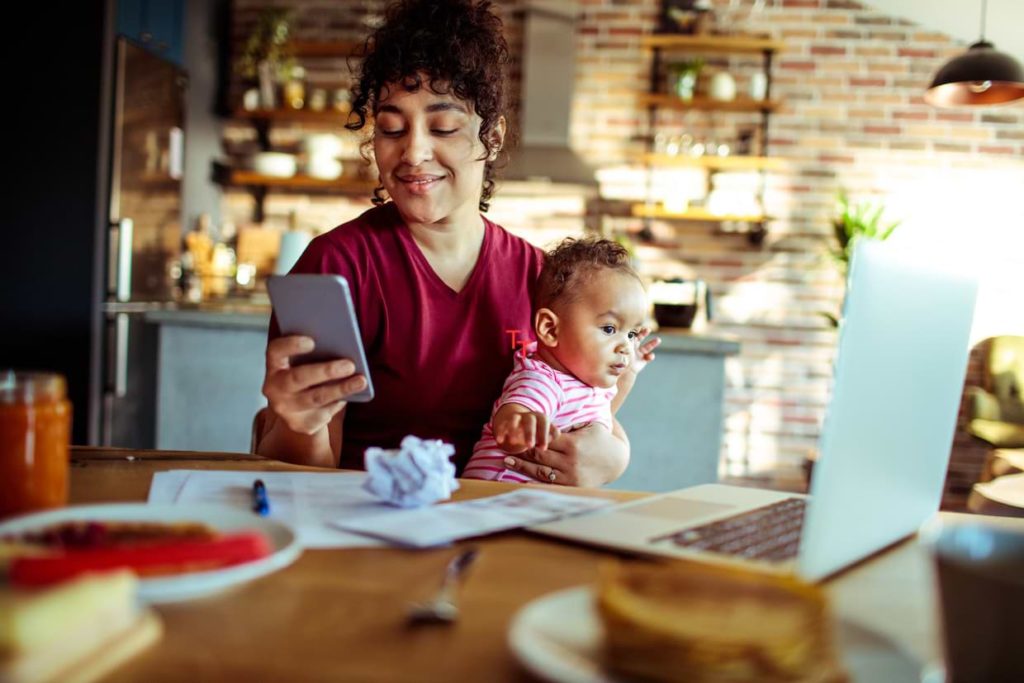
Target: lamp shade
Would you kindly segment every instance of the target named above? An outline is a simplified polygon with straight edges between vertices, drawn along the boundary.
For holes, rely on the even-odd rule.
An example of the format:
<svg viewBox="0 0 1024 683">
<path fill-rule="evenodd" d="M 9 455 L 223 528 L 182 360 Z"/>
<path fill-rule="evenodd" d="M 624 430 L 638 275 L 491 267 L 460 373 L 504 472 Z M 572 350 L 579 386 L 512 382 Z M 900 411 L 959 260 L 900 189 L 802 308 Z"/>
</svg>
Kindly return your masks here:
<svg viewBox="0 0 1024 683">
<path fill-rule="evenodd" d="M 997 51 L 991 43 L 983 40 L 970 46 L 967 52 L 952 59 L 940 68 L 923 98 L 932 105 L 948 107 L 965 105 L 970 106 L 1001 104 L 1024 98 L 1024 67 L 1010 55 Z"/>
</svg>

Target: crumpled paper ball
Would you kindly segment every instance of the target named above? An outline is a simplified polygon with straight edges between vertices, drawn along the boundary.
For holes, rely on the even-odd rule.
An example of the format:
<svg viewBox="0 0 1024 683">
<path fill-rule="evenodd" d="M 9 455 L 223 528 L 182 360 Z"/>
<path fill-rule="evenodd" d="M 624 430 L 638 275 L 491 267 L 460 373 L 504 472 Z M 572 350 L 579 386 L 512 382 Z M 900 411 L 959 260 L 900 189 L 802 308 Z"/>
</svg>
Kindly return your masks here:
<svg viewBox="0 0 1024 683">
<path fill-rule="evenodd" d="M 456 469 L 450 458 L 456 452 L 453 446 L 438 440 L 424 440 L 412 435 L 403 438 L 399 449 L 366 448 L 365 463 L 368 474 L 363 486 L 366 491 L 392 505 L 405 508 L 419 507 L 450 498 L 451 493 L 460 487 L 455 478 Z"/>
</svg>

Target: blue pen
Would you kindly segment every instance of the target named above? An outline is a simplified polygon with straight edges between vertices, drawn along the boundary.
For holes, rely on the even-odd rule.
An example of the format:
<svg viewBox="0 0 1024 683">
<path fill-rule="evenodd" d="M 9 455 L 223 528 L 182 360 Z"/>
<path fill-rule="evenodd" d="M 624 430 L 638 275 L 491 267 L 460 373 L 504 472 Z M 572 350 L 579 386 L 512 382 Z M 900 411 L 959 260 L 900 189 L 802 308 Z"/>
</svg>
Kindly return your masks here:
<svg viewBox="0 0 1024 683">
<path fill-rule="evenodd" d="M 270 511 L 270 505 L 265 485 L 262 480 L 258 479 L 253 483 L 253 511 L 262 516 L 267 516 Z"/>
</svg>

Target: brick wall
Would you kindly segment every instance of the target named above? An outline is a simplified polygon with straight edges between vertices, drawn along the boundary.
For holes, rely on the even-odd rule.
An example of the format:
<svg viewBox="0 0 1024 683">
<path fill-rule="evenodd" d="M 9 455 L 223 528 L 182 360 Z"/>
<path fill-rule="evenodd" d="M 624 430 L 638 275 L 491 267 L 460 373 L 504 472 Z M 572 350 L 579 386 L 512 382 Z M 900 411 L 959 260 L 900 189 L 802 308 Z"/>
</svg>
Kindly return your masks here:
<svg viewBox="0 0 1024 683">
<path fill-rule="evenodd" d="M 986 199 L 988 211 L 973 240 L 979 258 L 997 262 L 1004 271 L 1019 272 L 1023 258 L 1000 246 L 1014 229 L 1024 234 L 1021 211 L 1012 212 L 1013 192 L 1024 188 L 1024 107 L 940 110 L 924 104 L 921 95 L 935 69 L 964 48 L 945 36 L 847 0 L 716 0 L 717 26 L 734 32 L 764 32 L 787 43 L 772 70 L 772 94 L 786 103 L 770 120 L 767 152 L 788 159 L 786 167 L 767 176 L 766 210 L 776 218 L 760 247 L 714 223 L 653 223 L 654 241 L 636 243 L 642 271 L 649 276 L 680 275 L 708 279 L 717 301 L 717 331 L 736 335 L 742 343 L 741 356 L 729 362 L 723 475 L 747 475 L 765 470 L 797 470 L 813 451 L 829 394 L 836 335 L 819 312 L 837 309 L 843 291 L 841 279 L 821 256 L 840 186 L 854 198 L 885 201 L 892 216 L 905 220 L 894 239 L 953 242 L 966 233 L 962 226 L 942 227 L 943 205 L 962 207 L 968 199 L 956 196 L 960 188 L 1005 184 L 1000 205 Z M 650 55 L 640 48 L 640 37 L 655 28 L 658 0 L 580 0 L 578 64 L 572 131 L 573 146 L 597 167 L 618 169 L 619 180 L 644 173 L 630 158 L 644 147 L 639 138 L 652 133 L 636 96 L 647 89 Z M 352 19 L 376 3 L 289 0 L 304 17 L 299 27 L 310 39 L 350 38 L 360 25 Z M 553 223 L 543 202 L 527 204 L 508 194 L 497 212 L 524 234 L 544 220 L 543 242 L 555 231 L 577 232 L 581 224 L 572 199 L 558 200 L 564 210 Z M 730 113 L 692 114 L 673 113 L 659 116 L 657 129 L 727 140 L 741 127 L 756 124 L 757 116 Z M 298 204 L 325 229 L 357 211 L 340 200 L 284 197 L 271 199 L 272 217 Z M 984 452 L 958 430 L 949 478 L 950 499 L 976 478 Z M 748 58 L 709 59 L 708 70 L 727 69 L 735 75 L 741 92 L 760 60 Z M 641 226 L 635 219 L 612 215 L 602 220 L 605 232 L 634 234 Z M 265 1 L 236 0 L 236 35 L 245 35 L 241 27 Z M 513 45 L 519 45 L 519 28 L 513 11 L 523 0 L 501 1 Z M 975 330 L 976 341 L 1003 331 L 1000 315 L 991 326 Z M 241 216 L 245 197 L 229 192 L 225 203 Z M 980 345 L 973 354 L 967 381 L 978 382 Z"/>
</svg>

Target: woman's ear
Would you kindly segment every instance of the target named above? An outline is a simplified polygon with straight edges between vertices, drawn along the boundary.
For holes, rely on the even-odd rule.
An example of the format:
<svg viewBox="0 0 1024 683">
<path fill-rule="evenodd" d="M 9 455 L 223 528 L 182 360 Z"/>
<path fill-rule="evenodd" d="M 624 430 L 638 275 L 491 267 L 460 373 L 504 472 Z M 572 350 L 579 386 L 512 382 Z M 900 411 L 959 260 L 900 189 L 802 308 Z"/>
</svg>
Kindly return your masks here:
<svg viewBox="0 0 1024 683">
<path fill-rule="evenodd" d="M 488 134 L 488 141 L 490 144 L 491 153 L 487 156 L 489 161 L 494 161 L 497 157 L 499 152 L 503 146 L 507 128 L 507 123 L 505 117 L 501 116 Z"/>
<path fill-rule="evenodd" d="M 558 340 L 558 317 L 550 308 L 540 308 L 535 315 L 535 323 L 534 328 L 540 344 L 547 347 L 556 347 Z"/>
</svg>

